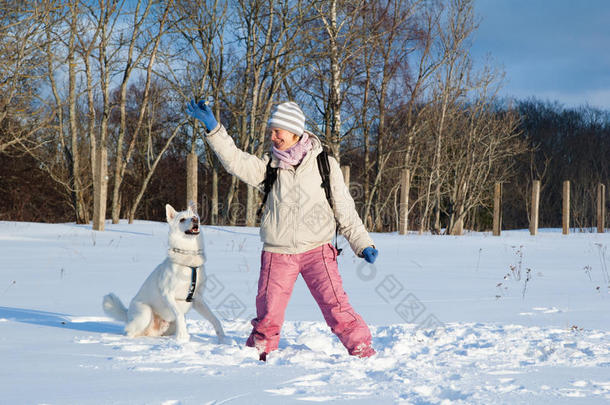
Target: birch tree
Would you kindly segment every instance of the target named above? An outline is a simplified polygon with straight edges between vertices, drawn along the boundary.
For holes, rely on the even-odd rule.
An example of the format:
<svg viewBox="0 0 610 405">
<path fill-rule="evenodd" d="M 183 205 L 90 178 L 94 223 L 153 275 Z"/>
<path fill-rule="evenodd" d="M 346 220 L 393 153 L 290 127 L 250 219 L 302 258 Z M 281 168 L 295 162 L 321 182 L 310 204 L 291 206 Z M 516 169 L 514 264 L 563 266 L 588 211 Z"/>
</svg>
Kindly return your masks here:
<svg viewBox="0 0 610 405">
<path fill-rule="evenodd" d="M 125 44 L 128 47 L 122 70 L 122 79 L 120 84 L 118 105 L 120 114 L 120 124 L 116 142 L 112 208 L 112 223 L 118 223 L 120 214 L 120 190 L 125 171 L 135 149 L 135 143 L 141 131 L 150 90 L 157 53 L 163 37 L 166 31 L 166 24 L 169 12 L 173 7 L 173 0 L 164 2 L 164 6 L 154 24 L 151 24 L 149 16 L 151 12 L 152 2 L 138 0 L 133 11 L 133 21 L 129 26 L 128 36 L 129 38 Z M 145 66 L 145 86 L 142 101 L 137 116 L 137 121 L 131 133 L 127 135 L 127 95 L 128 85 L 134 71 L 139 68 L 141 63 Z M 127 152 L 123 156 L 123 149 L 126 138 L 130 138 Z"/>
<path fill-rule="evenodd" d="M 67 158 L 70 171 L 70 185 L 73 197 L 73 203 L 75 210 L 77 223 L 89 223 L 89 213 L 84 204 L 83 191 L 83 183 L 81 171 L 81 156 L 79 144 L 81 144 L 82 140 L 78 123 L 79 119 L 77 111 L 77 64 L 77 35 L 79 28 L 79 19 L 81 14 L 79 4 L 80 0 L 71 0 L 69 3 L 69 35 L 67 51 L 68 77 L 68 95 L 69 127 L 71 146 L 71 153 Z"/>
<path fill-rule="evenodd" d="M 361 15 L 366 12 L 367 2 L 356 0 L 326 0 L 315 4 L 317 23 L 312 25 L 310 62 L 308 67 L 313 73 L 313 81 L 317 84 L 315 92 L 300 89 L 311 96 L 322 116 L 324 137 L 333 155 L 340 161 L 340 147 L 343 134 L 342 129 L 342 109 L 345 99 L 345 89 L 352 85 L 353 76 L 348 68 L 368 44 L 361 39 L 367 34 L 358 28 L 364 27 L 357 22 Z"/>
<path fill-rule="evenodd" d="M 432 97 L 434 101 L 435 115 L 434 121 L 430 123 L 430 129 L 434 138 L 433 159 L 432 163 L 431 174 L 428 179 L 424 213 L 424 218 L 428 218 L 429 210 L 434 209 L 433 232 L 438 234 L 441 230 L 440 215 L 442 176 L 446 173 L 441 170 L 443 163 L 442 151 L 447 126 L 451 124 L 452 114 L 456 113 L 459 103 L 463 102 L 467 92 L 466 75 L 471 63 L 467 53 L 466 41 L 476 27 L 474 21 L 472 0 L 452 0 L 447 12 L 444 29 L 439 30 L 438 50 L 442 56 L 443 64 L 437 71 L 435 75 L 436 86 L 432 90 Z M 422 220 L 420 231 L 421 233 L 426 222 Z M 430 194 L 434 188 L 434 195 Z"/>
<path fill-rule="evenodd" d="M 396 111 L 403 102 L 405 66 L 408 66 L 408 58 L 417 49 L 416 22 L 412 20 L 419 3 L 397 0 L 390 0 L 369 6 L 366 15 L 366 32 L 368 32 L 365 55 L 366 87 L 365 92 L 367 100 L 371 94 L 372 114 L 362 114 L 368 122 L 362 124 L 366 134 L 365 143 L 365 172 L 375 174 L 365 189 L 365 203 L 363 217 L 368 218 L 371 207 L 375 207 L 375 216 L 378 230 L 381 226 L 381 211 L 385 203 L 383 201 L 388 194 L 381 191 L 382 179 L 389 174 L 385 171 L 392 155 L 401 151 L 404 147 L 393 144 L 403 142 L 402 138 L 390 137 L 390 129 L 393 125 L 388 121 L 393 114 L 388 114 L 392 110 Z M 375 124 L 376 130 L 373 134 L 375 147 L 374 163 L 370 161 L 370 150 L 367 146 L 371 123 Z"/>
<path fill-rule="evenodd" d="M 518 114 L 514 110 L 499 111 L 495 106 L 497 102 L 497 73 L 486 69 L 480 75 L 475 75 L 476 97 L 457 118 L 458 124 L 454 129 L 459 132 L 452 135 L 444 159 L 447 163 L 447 171 L 451 174 L 446 185 L 447 189 L 448 221 L 446 234 L 461 235 L 467 215 L 476 207 L 491 207 L 491 190 L 495 182 L 503 183 L 511 180 L 514 170 L 515 158 L 527 151 L 526 145 L 520 138 Z"/>
<path fill-rule="evenodd" d="M 49 148 L 31 154 L 41 162 L 45 170 L 54 181 L 61 185 L 69 196 L 69 203 L 73 210 L 75 221 L 79 223 L 88 223 L 90 218 L 84 196 L 88 182 L 87 152 L 80 148 L 88 142 L 81 133 L 80 112 L 78 105 L 79 90 L 77 84 L 77 50 L 78 46 L 77 37 L 83 28 L 80 23 L 82 12 L 79 0 L 72 0 L 62 5 L 55 7 L 45 20 L 44 47 L 46 66 L 46 80 L 53 98 L 48 103 L 53 113 L 54 124 L 50 130 Z"/>
<path fill-rule="evenodd" d="M 110 0 L 98 0 L 98 7 L 90 9 L 99 31 L 99 39 L 96 56 L 99 79 L 99 88 L 101 95 L 101 117 L 96 142 L 95 171 L 93 175 L 94 205 L 93 210 L 93 229 L 103 231 L 105 227 L 108 187 L 108 127 L 111 110 L 110 90 L 111 86 L 111 74 L 117 51 L 111 48 L 110 44 L 121 9 L 122 3 Z"/>
<path fill-rule="evenodd" d="M 245 102 L 240 105 L 239 116 L 239 130 L 243 148 L 259 157 L 263 155 L 268 122 L 273 104 L 278 97 L 282 86 L 289 75 L 304 63 L 299 54 L 299 42 L 306 33 L 304 27 L 312 4 L 308 2 L 297 2 L 265 0 L 266 1 L 252 1 L 247 5 L 243 1 L 244 19 L 247 35 L 244 39 L 246 43 L 246 85 L 243 89 L 243 98 Z M 258 198 L 254 188 L 248 185 L 246 201 L 246 226 L 254 226 Z"/>
<path fill-rule="evenodd" d="M 224 104 L 225 84 L 231 68 L 231 58 L 225 59 L 225 47 L 224 32 L 227 22 L 228 4 L 226 0 L 197 1 L 189 0 L 179 0 L 171 17 L 174 28 L 176 41 L 173 52 L 179 58 L 182 70 L 175 68 L 176 58 L 170 54 L 162 59 L 166 70 L 160 74 L 173 88 L 178 95 L 181 103 L 185 104 L 192 98 L 199 100 L 214 99 L 213 108 L 217 121 L 221 121 L 220 113 Z M 209 148 L 205 148 L 205 160 L 211 172 L 211 192 L 210 207 L 201 207 L 211 211 L 210 224 L 218 224 L 219 212 L 219 194 L 218 190 L 220 163 Z M 203 138 L 203 128 L 197 120 L 193 120 L 190 151 L 196 154 L 197 140 Z"/>
<path fill-rule="evenodd" d="M 45 2 L 27 0 L 23 1 L 3 1 L 0 5 L 0 91 L 3 95 L 0 99 L 0 153 L 7 153 L 15 148 L 23 148 L 33 150 L 43 145 L 46 139 L 41 137 L 41 130 L 47 126 L 53 115 L 40 99 L 40 84 L 45 74 L 46 62 L 44 57 L 45 41 L 45 22 L 55 6 L 55 2 L 49 0 Z"/>
</svg>

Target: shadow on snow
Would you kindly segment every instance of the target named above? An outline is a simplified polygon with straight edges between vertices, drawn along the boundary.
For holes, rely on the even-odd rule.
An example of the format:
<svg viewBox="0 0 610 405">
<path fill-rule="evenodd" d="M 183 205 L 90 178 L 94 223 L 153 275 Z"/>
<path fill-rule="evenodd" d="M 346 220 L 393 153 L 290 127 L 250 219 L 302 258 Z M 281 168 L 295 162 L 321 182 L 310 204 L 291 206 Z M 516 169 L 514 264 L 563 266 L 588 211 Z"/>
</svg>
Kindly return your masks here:
<svg viewBox="0 0 610 405">
<path fill-rule="evenodd" d="M 59 328 L 89 332 L 119 334 L 123 334 L 123 326 L 109 321 L 108 322 L 91 320 L 87 320 L 84 316 L 82 321 L 75 317 L 65 314 L 28 309 L 4 307 L 0 307 L 0 318 L 4 318 L 18 322 L 37 325 L 55 327 Z"/>
</svg>

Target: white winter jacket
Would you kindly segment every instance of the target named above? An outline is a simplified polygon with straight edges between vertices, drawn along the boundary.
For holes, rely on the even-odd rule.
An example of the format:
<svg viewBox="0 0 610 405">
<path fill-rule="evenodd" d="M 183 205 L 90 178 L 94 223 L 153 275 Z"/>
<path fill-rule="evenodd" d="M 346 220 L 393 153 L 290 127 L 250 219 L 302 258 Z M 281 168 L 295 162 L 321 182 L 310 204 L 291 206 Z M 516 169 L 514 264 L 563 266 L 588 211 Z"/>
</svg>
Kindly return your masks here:
<svg viewBox="0 0 610 405">
<path fill-rule="evenodd" d="M 339 226 L 339 231 L 348 241 L 353 251 L 359 256 L 364 248 L 372 246 L 373 242 L 365 228 L 355 208 L 355 204 L 343 179 L 339 164 L 333 157 L 329 156 L 331 191 L 334 209 L 334 214 L 326 198 L 317 164 L 317 155 L 323 151 L 320 140 L 314 135 L 309 133 L 313 148 L 306 155 L 296 169 L 278 169 L 277 178 L 267 198 L 261 221 L 260 236 L 263 243 L 263 250 L 276 253 L 293 254 L 302 253 L 332 241 L 336 227 L 335 218 Z M 267 153 L 262 159 L 238 149 L 221 124 L 207 134 L 206 139 L 227 171 L 262 192 L 267 163 L 272 158 L 271 167 L 278 167 L 278 158 Z"/>
</svg>

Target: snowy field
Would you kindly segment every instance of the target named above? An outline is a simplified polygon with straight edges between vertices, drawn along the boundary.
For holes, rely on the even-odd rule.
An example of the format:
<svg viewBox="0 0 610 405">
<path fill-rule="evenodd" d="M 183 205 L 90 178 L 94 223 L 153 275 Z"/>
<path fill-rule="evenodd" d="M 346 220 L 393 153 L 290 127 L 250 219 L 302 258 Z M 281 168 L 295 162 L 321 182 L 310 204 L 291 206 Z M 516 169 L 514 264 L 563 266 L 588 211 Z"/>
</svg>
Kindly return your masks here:
<svg viewBox="0 0 610 405">
<path fill-rule="evenodd" d="M 551 230 L 532 238 L 527 231 L 504 232 L 501 238 L 475 232 L 462 237 L 372 234 L 381 255 L 374 266 L 366 265 L 347 248 L 338 261 L 350 302 L 370 325 L 378 354 L 370 359 L 351 358 L 325 324 L 303 281 L 299 279 L 288 308 L 279 351 L 271 353 L 266 364 L 258 361 L 254 350 L 244 345 L 250 329 L 249 320 L 253 315 L 261 245 L 256 228 L 204 227 L 208 276 L 207 297 L 228 334 L 228 344 L 218 345 L 212 327 L 193 311 L 187 315 L 191 341 L 181 345 L 169 338 L 140 338 L 131 340 L 122 335 L 122 325 L 105 317 L 101 307 L 102 295 L 113 291 L 127 304 L 147 276 L 165 256 L 167 228 L 165 223 L 108 224 L 106 232 L 93 232 L 89 225 L 0 222 L 0 404 L 275 404 L 328 402 L 350 404 L 606 404 L 610 402 L 610 234 L 579 233 L 566 236 Z"/>
</svg>

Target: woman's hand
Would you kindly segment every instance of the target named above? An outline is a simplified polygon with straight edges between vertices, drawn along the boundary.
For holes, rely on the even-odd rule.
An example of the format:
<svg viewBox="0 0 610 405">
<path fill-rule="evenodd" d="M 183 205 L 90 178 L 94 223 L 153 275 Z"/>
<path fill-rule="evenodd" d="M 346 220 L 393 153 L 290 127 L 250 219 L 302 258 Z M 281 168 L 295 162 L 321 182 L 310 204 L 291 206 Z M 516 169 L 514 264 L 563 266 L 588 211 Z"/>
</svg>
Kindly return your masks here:
<svg viewBox="0 0 610 405">
<path fill-rule="evenodd" d="M 369 263 L 374 263 L 378 255 L 378 251 L 375 247 L 371 246 L 370 246 L 366 248 L 361 253 L 364 259 Z"/>
<path fill-rule="evenodd" d="M 194 99 L 187 104 L 186 113 L 190 116 L 202 122 L 206 128 L 208 132 L 214 129 L 218 124 L 210 107 L 202 100 L 196 103 Z"/>
</svg>

